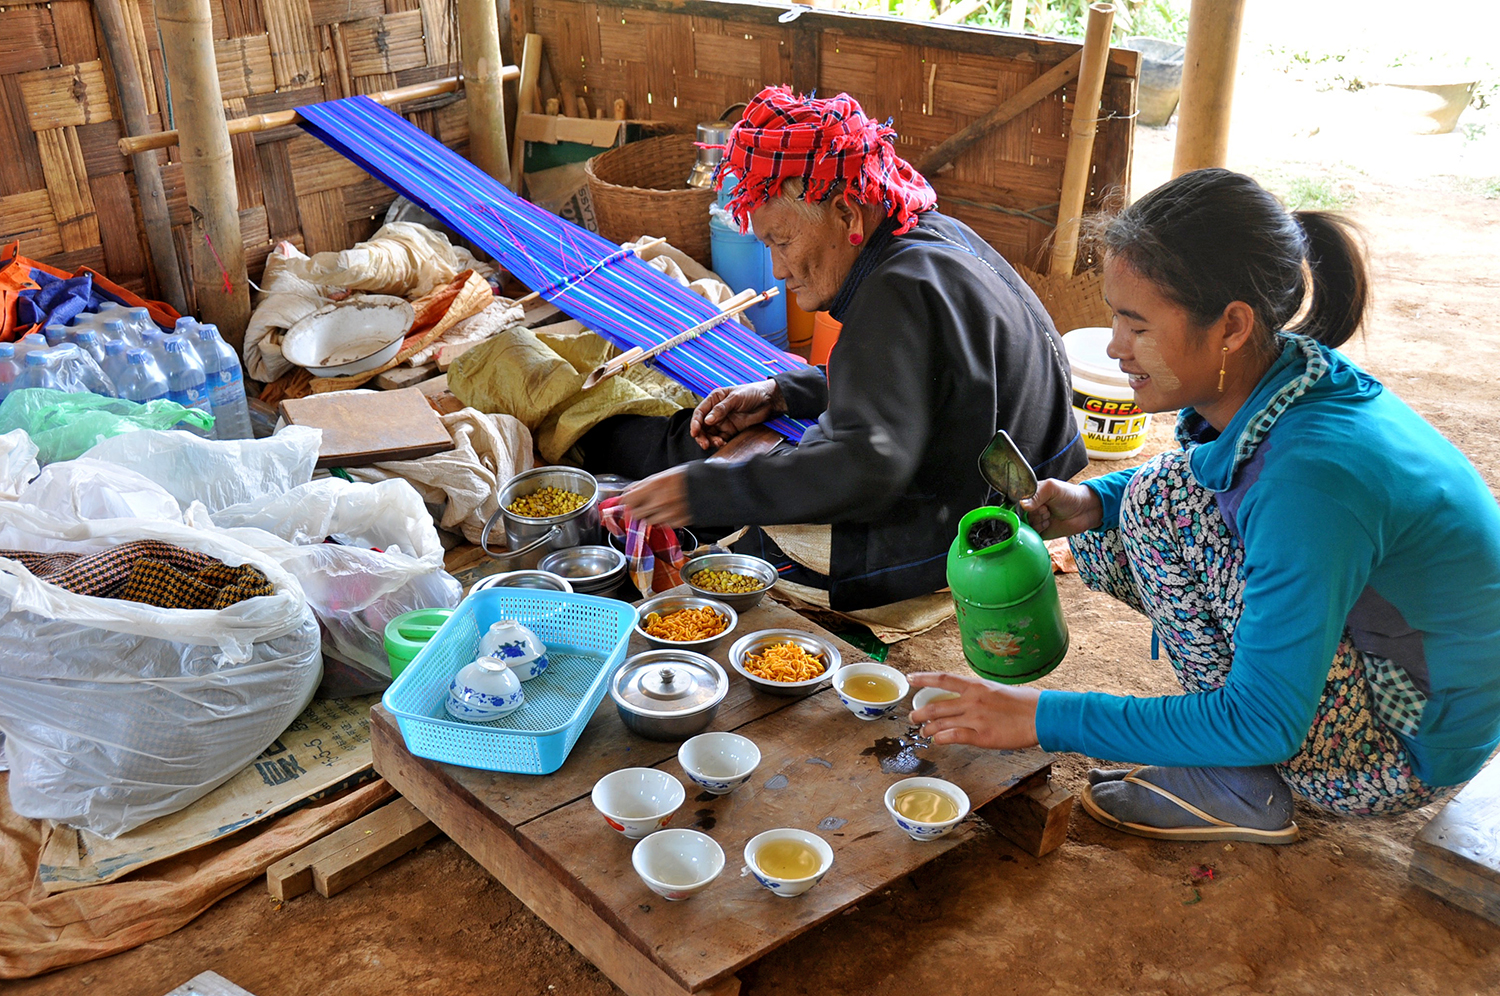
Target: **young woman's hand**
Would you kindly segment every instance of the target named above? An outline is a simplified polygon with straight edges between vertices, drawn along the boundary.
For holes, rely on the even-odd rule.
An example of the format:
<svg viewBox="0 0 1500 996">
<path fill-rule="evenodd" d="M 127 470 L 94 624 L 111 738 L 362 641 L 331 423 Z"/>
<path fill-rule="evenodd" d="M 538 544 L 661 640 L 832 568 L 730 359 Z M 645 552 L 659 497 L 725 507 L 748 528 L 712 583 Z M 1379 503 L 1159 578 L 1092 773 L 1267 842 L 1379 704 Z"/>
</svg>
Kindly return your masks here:
<svg viewBox="0 0 1500 996">
<path fill-rule="evenodd" d="M 973 676 L 934 672 L 911 674 L 910 683 L 914 688 L 935 687 L 958 693 L 959 697 L 938 700 L 911 714 L 911 722 L 922 726 L 922 735 L 931 737 L 934 743 L 968 744 L 991 749 L 1022 749 L 1037 745 L 1035 718 L 1039 690 L 1008 686 Z"/>
<path fill-rule="evenodd" d="M 1080 484 L 1074 484 L 1054 479 L 1040 481 L 1033 497 L 1020 501 L 1021 508 L 1027 515 L 1029 523 L 1046 539 L 1075 535 L 1098 527 L 1102 523 L 1103 515 L 1102 502 L 1094 490 Z"/>
<path fill-rule="evenodd" d="M 748 427 L 765 422 L 786 411 L 786 403 L 775 380 L 769 379 L 728 388 L 718 388 L 705 397 L 695 410 L 690 423 L 690 433 L 704 450 L 720 447 Z"/>
</svg>

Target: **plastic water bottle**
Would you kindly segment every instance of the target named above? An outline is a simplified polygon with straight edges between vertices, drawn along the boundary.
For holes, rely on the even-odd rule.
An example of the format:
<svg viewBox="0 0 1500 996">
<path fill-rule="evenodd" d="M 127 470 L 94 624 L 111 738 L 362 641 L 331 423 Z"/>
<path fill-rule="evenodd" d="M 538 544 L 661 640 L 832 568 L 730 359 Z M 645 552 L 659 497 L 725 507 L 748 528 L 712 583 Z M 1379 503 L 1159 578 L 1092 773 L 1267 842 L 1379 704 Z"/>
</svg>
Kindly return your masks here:
<svg viewBox="0 0 1500 996">
<path fill-rule="evenodd" d="M 73 343 L 64 343 L 54 348 L 48 358 L 54 367 L 55 375 L 63 390 L 85 392 L 107 397 L 116 397 L 115 388 L 91 355 Z"/>
<path fill-rule="evenodd" d="M 93 357 L 101 366 L 105 357 L 105 349 L 99 333 L 93 329 L 72 330 L 69 341 L 80 349 Z"/>
<path fill-rule="evenodd" d="M 49 344 L 43 334 L 32 332 L 22 337 L 15 345 L 16 357 L 18 361 L 24 365 L 24 357 L 33 351 L 49 349 Z"/>
<path fill-rule="evenodd" d="M 144 349 L 136 348 L 127 351 L 125 369 L 117 383 L 117 389 L 120 397 L 134 402 L 143 403 L 167 398 L 169 391 L 168 380 L 156 366 L 150 354 Z"/>
<path fill-rule="evenodd" d="M 195 339 L 199 354 L 203 361 L 215 420 L 215 438 L 221 440 L 253 438 L 253 434 L 240 361 L 235 349 L 224 341 L 215 325 L 196 322 L 189 339 Z"/>
<path fill-rule="evenodd" d="M 154 326 L 141 332 L 141 348 L 145 349 L 160 370 L 165 374 L 165 343 L 166 335 Z"/>
<path fill-rule="evenodd" d="M 16 385 L 17 389 L 26 388 L 44 388 L 56 390 L 62 389 L 52 365 L 50 351 L 34 350 L 26 354 L 23 372 Z"/>
<path fill-rule="evenodd" d="M 130 342 L 126 320 L 111 318 L 100 322 L 97 328 L 100 339 L 104 343 L 120 340 Z"/>
<path fill-rule="evenodd" d="M 206 379 L 202 365 L 184 337 L 176 334 L 163 337 L 164 359 L 162 367 L 168 382 L 168 399 L 186 407 L 196 408 L 208 414 L 213 414 Z"/>
<path fill-rule="evenodd" d="M 142 333 L 148 330 L 159 330 L 147 309 L 142 307 L 128 309 L 125 318 L 127 336 L 133 344 L 140 345 Z"/>
<path fill-rule="evenodd" d="M 15 345 L 11 343 L 0 343 L 0 401 L 9 394 L 16 385 L 23 372 L 21 365 L 15 360 Z"/>
<path fill-rule="evenodd" d="M 127 354 L 131 348 L 124 340 L 116 340 L 106 344 L 104 350 L 104 358 L 101 364 L 106 377 L 115 385 L 118 394 L 118 387 L 127 365 Z"/>
<path fill-rule="evenodd" d="M 66 326 L 55 324 L 48 324 L 44 331 L 44 336 L 49 346 L 55 346 L 70 340 L 70 336 L 80 331 L 92 329 L 93 325 Z"/>
</svg>

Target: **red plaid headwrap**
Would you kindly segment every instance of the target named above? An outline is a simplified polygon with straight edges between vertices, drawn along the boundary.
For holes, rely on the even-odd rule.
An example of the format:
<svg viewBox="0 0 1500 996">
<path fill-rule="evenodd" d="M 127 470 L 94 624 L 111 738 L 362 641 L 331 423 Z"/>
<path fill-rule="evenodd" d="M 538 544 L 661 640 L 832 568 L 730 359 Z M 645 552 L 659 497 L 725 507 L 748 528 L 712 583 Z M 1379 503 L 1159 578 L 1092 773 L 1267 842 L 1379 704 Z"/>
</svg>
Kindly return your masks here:
<svg viewBox="0 0 1500 996">
<path fill-rule="evenodd" d="M 854 99 L 843 93 L 829 100 L 798 96 L 787 86 L 766 87 L 749 103 L 741 121 L 731 129 L 714 179 L 719 187 L 731 173 L 740 179 L 727 208 L 745 231 L 751 211 L 779 196 L 786 179 L 800 176 L 805 182 L 804 200 L 816 203 L 826 200 L 840 183 L 845 184 L 845 195 L 856 204 L 881 203 L 899 222 L 894 234 L 905 234 L 917 224 L 917 214 L 935 207 L 936 193 L 927 181 L 894 152 L 892 129 L 871 120 Z"/>
</svg>

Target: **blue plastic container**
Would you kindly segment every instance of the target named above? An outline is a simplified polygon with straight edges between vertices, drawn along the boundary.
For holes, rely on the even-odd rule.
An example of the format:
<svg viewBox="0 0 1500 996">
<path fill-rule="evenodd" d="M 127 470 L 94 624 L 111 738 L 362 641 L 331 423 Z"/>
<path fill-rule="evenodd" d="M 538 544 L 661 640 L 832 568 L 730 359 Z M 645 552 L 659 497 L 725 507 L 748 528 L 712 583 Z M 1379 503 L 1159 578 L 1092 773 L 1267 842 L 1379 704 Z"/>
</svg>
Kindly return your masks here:
<svg viewBox="0 0 1500 996">
<path fill-rule="evenodd" d="M 520 588 L 495 588 L 469 595 L 384 694 L 383 705 L 396 719 L 408 749 L 417 756 L 473 768 L 527 774 L 548 774 L 559 769 L 607 692 L 609 680 L 622 662 L 636 618 L 635 608 L 623 602 L 594 596 Z M 481 637 L 493 623 L 514 618 L 533 632 L 548 649 L 549 669 L 524 684 L 525 701 L 517 711 L 487 723 L 467 723 L 451 719 L 443 708 L 453 676 L 476 658 Z"/>
<path fill-rule="evenodd" d="M 758 334 L 779 349 L 785 350 L 789 344 L 784 281 L 775 279 L 769 248 L 751 233 L 743 234 L 714 217 L 710 221 L 712 267 L 735 293 L 751 288 L 760 293 L 774 286 L 781 292 L 777 297 L 748 309 L 746 313 Z"/>
</svg>

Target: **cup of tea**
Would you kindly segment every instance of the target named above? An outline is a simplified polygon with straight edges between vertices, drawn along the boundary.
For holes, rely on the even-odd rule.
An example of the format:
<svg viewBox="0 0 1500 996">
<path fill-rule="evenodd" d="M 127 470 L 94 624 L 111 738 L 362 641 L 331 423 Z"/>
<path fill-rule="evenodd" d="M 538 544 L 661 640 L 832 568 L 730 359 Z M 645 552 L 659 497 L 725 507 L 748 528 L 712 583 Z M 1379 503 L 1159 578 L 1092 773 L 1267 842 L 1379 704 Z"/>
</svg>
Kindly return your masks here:
<svg viewBox="0 0 1500 996">
<path fill-rule="evenodd" d="M 818 835 L 800 829 L 782 828 L 766 831 L 753 837 L 745 846 L 744 857 L 746 866 L 761 885 L 781 897 L 794 897 L 803 894 L 821 881 L 831 867 L 834 859 L 832 848 Z"/>
<path fill-rule="evenodd" d="M 910 687 L 906 677 L 894 667 L 876 663 L 846 664 L 833 675 L 832 683 L 842 703 L 856 716 L 864 720 L 875 720 L 890 714 L 905 697 Z"/>
<path fill-rule="evenodd" d="M 911 777 L 896 782 L 887 789 L 884 798 L 885 806 L 898 827 L 916 841 L 928 841 L 937 839 L 949 833 L 970 812 L 970 801 L 966 793 L 956 785 L 943 779 L 927 777 Z"/>
</svg>

